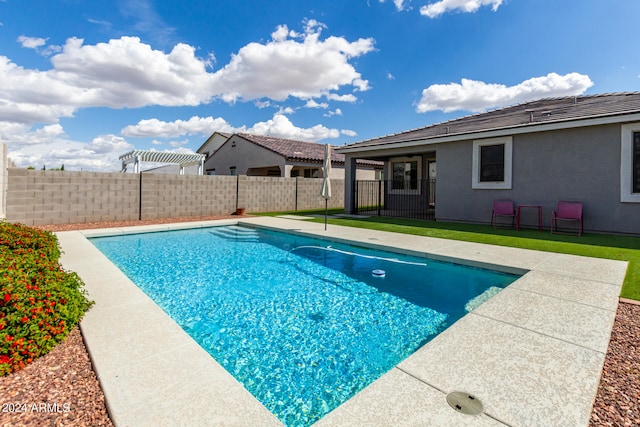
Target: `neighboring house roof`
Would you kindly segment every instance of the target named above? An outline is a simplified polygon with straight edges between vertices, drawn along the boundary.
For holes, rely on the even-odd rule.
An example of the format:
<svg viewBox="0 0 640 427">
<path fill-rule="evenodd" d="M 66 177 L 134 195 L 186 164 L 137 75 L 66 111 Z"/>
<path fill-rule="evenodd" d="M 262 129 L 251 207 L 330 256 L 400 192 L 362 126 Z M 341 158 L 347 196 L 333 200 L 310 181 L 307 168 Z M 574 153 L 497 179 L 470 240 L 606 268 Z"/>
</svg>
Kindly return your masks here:
<svg viewBox="0 0 640 427">
<path fill-rule="evenodd" d="M 492 131 L 522 129 L 528 131 L 547 130 L 553 127 L 568 127 L 568 123 L 574 123 L 591 119 L 599 121 L 593 123 L 607 123 L 607 117 L 618 123 L 623 116 L 640 113 L 640 92 L 619 93 L 542 99 L 460 118 L 394 134 L 350 144 L 339 148 L 340 152 L 377 147 L 383 145 L 429 140 L 450 140 L 457 136 Z"/>
<path fill-rule="evenodd" d="M 285 139 L 268 136 L 256 135 L 244 133 L 237 134 L 237 136 L 282 156 L 288 161 L 293 162 L 313 162 L 322 163 L 324 159 L 324 144 L 319 143 Z M 332 145 L 331 160 L 333 164 L 344 164 L 345 160 L 345 156 L 335 151 L 338 147 Z M 357 164 L 361 166 L 371 166 L 375 168 L 383 168 L 383 162 L 367 160 L 358 160 Z"/>
<path fill-rule="evenodd" d="M 217 131 L 212 133 L 207 140 L 195 151 L 198 153 L 203 153 L 203 152 L 208 144 L 218 136 L 220 138 L 223 140 L 228 140 L 232 135 L 231 133 L 219 132 Z M 216 149 L 220 147 L 214 147 Z"/>
</svg>

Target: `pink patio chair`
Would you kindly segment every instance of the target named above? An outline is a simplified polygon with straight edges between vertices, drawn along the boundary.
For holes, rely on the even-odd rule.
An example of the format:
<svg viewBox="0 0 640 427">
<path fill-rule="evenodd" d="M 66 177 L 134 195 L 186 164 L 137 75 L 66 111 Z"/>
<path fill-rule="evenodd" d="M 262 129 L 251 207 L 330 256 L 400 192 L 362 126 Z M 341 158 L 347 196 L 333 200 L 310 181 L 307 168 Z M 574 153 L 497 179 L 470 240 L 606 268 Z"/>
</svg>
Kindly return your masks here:
<svg viewBox="0 0 640 427">
<path fill-rule="evenodd" d="M 496 221 L 497 217 L 511 217 L 512 223 L 511 225 L 513 228 L 516 214 L 513 201 L 509 200 L 494 200 L 493 204 L 492 219 L 492 223 L 494 230 L 496 227 Z"/>
<path fill-rule="evenodd" d="M 583 222 L 582 203 L 580 202 L 558 201 L 557 210 L 552 212 L 551 229 L 551 233 L 553 234 L 555 228 L 555 232 L 558 233 L 558 221 L 571 223 L 575 223 L 577 227 L 578 236 L 581 236 L 583 229 Z"/>
</svg>

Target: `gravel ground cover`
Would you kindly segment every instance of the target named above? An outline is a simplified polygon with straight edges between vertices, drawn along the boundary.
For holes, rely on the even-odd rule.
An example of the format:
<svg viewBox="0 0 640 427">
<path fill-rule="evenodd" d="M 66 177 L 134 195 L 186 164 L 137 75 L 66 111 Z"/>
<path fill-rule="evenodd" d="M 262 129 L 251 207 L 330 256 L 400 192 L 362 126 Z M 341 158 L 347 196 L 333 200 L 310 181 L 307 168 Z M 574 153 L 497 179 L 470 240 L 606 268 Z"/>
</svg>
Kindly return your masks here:
<svg viewBox="0 0 640 427">
<path fill-rule="evenodd" d="M 113 426 L 106 409 L 104 396 L 92 366 L 79 329 L 77 326 L 67 338 L 50 352 L 25 368 L 6 377 L 0 378 L 0 426 Z"/>
<path fill-rule="evenodd" d="M 106 409 L 104 397 L 78 327 L 70 333 L 67 339 L 48 354 L 22 370 L 0 379 L 0 426 L 113 426 Z M 640 304 L 622 300 L 619 305 L 599 387 L 592 412 L 590 426 L 640 426 Z M 238 218 L 235 216 L 214 217 L 178 218 L 158 220 L 50 226 L 40 228 L 55 231 L 115 227 L 228 218 Z"/>
<path fill-rule="evenodd" d="M 636 302 L 621 302 L 618 308 L 596 398 L 592 412 L 590 426 L 640 426 L 640 305 Z"/>
</svg>

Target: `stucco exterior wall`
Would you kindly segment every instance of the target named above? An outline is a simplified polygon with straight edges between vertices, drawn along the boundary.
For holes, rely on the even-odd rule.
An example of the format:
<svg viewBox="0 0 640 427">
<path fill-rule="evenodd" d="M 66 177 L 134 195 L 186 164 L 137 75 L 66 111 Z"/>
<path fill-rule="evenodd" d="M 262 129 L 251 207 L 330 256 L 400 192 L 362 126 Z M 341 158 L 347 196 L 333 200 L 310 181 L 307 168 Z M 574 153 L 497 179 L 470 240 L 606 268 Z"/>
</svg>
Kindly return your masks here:
<svg viewBox="0 0 640 427">
<path fill-rule="evenodd" d="M 518 135 L 513 137 L 513 175 L 512 188 L 503 190 L 472 189 L 471 184 L 473 140 L 435 145 L 438 165 L 436 215 L 437 220 L 446 220 L 490 223 L 493 199 L 512 199 L 516 205 L 541 205 L 543 209 L 543 225 L 549 228 L 552 211 L 560 200 L 574 200 L 583 202 L 584 222 L 585 230 L 607 232 L 640 233 L 640 203 L 621 203 L 620 198 L 620 164 L 621 126 L 616 124 Z"/>
<path fill-rule="evenodd" d="M 236 167 L 236 175 L 252 175 L 266 176 L 268 169 L 279 168 L 281 177 L 290 178 L 292 169 L 321 169 L 324 165 L 320 162 L 310 162 L 297 161 L 293 163 L 287 163 L 284 157 L 267 149 L 237 137 L 232 137 L 206 160 L 204 166 L 204 174 L 215 169 L 215 175 L 230 175 L 230 167 Z M 376 178 L 376 171 L 370 167 L 362 167 L 357 170 L 357 179 L 370 180 Z M 333 165 L 330 179 L 343 180 L 345 175 L 345 168 Z M 304 173 L 300 171 L 300 177 L 304 177 Z"/>
<path fill-rule="evenodd" d="M 271 151 L 258 146 L 243 139 L 239 138 L 232 138 L 222 145 L 205 163 L 205 174 L 210 170 L 215 169 L 215 175 L 230 175 L 230 167 L 236 167 L 236 175 L 246 175 L 249 168 L 255 168 L 275 166 L 279 167 L 281 172 L 284 171 L 285 162 L 283 157 Z"/>
<path fill-rule="evenodd" d="M 356 171 L 356 179 L 361 180 L 374 180 L 379 179 L 381 171 L 377 172 L 373 169 L 358 168 Z M 339 169 L 339 178 L 344 180 L 346 174 L 345 169 Z"/>
</svg>

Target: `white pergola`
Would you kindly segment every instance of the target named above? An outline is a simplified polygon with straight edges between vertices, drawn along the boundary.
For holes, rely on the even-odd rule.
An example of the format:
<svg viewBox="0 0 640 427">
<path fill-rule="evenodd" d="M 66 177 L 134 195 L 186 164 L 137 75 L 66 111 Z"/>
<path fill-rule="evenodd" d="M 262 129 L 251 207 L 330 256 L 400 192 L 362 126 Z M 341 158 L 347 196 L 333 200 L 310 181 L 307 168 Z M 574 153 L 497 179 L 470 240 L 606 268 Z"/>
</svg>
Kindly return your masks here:
<svg viewBox="0 0 640 427">
<path fill-rule="evenodd" d="M 198 175 L 203 175 L 204 168 L 205 154 L 192 153 L 192 154 L 138 150 L 134 150 L 118 157 L 122 162 L 122 172 L 126 172 L 128 164 L 134 163 L 134 173 L 140 173 L 140 162 L 146 162 L 176 164 L 180 165 L 180 174 L 184 176 L 184 167 L 198 165 Z"/>
</svg>

